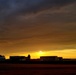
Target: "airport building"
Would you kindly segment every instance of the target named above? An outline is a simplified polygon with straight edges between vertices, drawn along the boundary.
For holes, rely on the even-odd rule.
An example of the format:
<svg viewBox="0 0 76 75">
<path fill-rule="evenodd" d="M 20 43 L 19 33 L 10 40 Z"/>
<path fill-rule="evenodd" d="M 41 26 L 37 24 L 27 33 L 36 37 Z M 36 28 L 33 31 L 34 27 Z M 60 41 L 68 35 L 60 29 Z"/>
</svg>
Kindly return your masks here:
<svg viewBox="0 0 76 75">
<path fill-rule="evenodd" d="M 5 61 L 5 56 L 1 55 L 0 56 L 0 61 Z"/>
<path fill-rule="evenodd" d="M 40 61 L 58 61 L 64 59 L 62 57 L 52 56 L 41 56 L 40 59 Z"/>
<path fill-rule="evenodd" d="M 22 56 L 10 56 L 10 60 L 13 61 L 29 61 L 30 59 L 30 55 L 26 56 L 28 57 Z"/>
</svg>

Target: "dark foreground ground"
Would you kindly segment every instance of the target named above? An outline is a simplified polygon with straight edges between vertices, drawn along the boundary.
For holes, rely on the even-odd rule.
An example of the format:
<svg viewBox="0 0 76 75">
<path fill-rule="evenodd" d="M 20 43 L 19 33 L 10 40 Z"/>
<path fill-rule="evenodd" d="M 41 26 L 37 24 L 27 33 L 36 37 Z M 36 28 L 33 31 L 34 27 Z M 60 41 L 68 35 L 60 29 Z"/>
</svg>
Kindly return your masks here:
<svg viewBox="0 0 76 75">
<path fill-rule="evenodd" d="M 0 75 L 76 75 L 76 65 L 74 64 L 75 65 L 71 64 L 0 64 Z"/>
</svg>

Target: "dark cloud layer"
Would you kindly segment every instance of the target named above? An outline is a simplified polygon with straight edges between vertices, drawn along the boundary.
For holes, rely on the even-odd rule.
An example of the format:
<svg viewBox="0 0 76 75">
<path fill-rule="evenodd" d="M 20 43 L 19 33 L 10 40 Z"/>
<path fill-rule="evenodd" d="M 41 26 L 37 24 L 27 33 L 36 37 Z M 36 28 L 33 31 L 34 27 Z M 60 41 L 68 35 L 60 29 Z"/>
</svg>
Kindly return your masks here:
<svg viewBox="0 0 76 75">
<path fill-rule="evenodd" d="M 76 8 L 76 0 L 0 0 L 0 50 L 1 54 L 3 52 L 7 53 L 21 51 L 19 52 L 24 51 L 22 52 L 26 51 L 27 53 L 27 48 L 29 52 L 31 50 L 33 51 L 39 49 L 49 50 L 60 49 L 65 49 L 74 48 L 75 50 L 76 40 Z M 5 50 L 7 51 L 4 51 Z"/>
<path fill-rule="evenodd" d="M 4 17 L 2 16 L 7 16 L 15 14 L 16 14 L 20 13 L 18 14 L 23 13 L 38 12 L 40 10 L 47 10 L 49 8 L 56 7 L 60 7 L 68 4 L 74 2 L 76 2 L 76 0 L 0 0 L 0 13 L 1 15 L 0 16 Z"/>
</svg>

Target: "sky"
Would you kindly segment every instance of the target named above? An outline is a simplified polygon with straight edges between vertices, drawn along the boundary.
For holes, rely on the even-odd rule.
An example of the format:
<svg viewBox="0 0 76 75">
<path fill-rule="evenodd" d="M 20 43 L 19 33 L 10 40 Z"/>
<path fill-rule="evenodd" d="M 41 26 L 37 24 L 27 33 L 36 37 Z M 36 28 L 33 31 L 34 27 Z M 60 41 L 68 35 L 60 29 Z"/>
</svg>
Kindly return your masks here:
<svg viewBox="0 0 76 75">
<path fill-rule="evenodd" d="M 0 52 L 1 56 L 2 54 L 6 56 L 17 55 L 25 55 L 31 54 L 33 59 L 43 55 L 54 55 L 61 56 L 65 58 L 76 58 L 76 0 L 0 0 Z"/>
</svg>

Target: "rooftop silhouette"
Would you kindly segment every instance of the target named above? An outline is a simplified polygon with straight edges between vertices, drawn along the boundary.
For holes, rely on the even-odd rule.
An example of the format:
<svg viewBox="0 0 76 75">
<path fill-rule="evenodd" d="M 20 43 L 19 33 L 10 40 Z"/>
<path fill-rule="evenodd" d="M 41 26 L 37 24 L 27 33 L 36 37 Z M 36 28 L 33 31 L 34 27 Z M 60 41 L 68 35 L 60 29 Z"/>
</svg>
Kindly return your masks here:
<svg viewBox="0 0 76 75">
<path fill-rule="evenodd" d="M 65 59 L 61 57 L 55 56 L 40 56 L 40 58 L 38 59 L 31 59 L 31 56 L 30 55 L 26 56 L 10 56 L 9 59 L 5 59 L 5 56 L 4 55 L 0 55 L 0 63 L 56 63 L 54 64 L 59 63 L 76 63 L 76 59 Z"/>
</svg>

